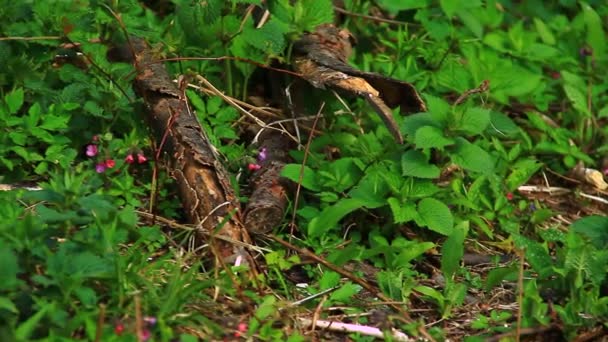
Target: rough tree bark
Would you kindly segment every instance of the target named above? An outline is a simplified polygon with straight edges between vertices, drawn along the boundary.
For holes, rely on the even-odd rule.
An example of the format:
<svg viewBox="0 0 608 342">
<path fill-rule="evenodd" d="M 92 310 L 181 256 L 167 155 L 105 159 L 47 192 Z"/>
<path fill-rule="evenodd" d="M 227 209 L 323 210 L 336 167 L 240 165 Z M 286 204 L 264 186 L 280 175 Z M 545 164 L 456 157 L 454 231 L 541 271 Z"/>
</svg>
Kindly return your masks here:
<svg viewBox="0 0 608 342">
<path fill-rule="evenodd" d="M 212 248 L 224 259 L 244 255 L 242 248 L 220 239 L 210 239 L 209 236 L 222 236 L 232 240 L 249 242 L 249 238 L 241 223 L 239 202 L 233 191 L 229 178 L 214 149 L 200 125 L 194 113 L 190 110 L 184 91 L 175 84 L 163 65 L 158 62 L 146 42 L 138 38 L 131 38 L 130 47 L 135 55 L 134 63 L 137 70 L 137 75 L 134 81 L 134 89 L 143 98 L 146 109 L 146 118 L 156 138 L 156 145 L 161 148 L 168 161 L 166 166 L 170 175 L 175 179 L 182 204 L 189 222 L 198 226 L 198 243 L 211 243 Z"/>
</svg>

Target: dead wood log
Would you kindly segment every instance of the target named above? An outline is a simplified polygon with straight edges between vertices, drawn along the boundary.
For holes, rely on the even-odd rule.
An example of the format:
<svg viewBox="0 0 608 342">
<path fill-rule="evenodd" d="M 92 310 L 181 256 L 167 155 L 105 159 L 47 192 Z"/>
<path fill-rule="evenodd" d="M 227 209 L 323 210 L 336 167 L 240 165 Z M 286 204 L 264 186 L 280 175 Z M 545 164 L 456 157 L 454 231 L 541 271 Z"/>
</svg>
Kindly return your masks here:
<svg viewBox="0 0 608 342">
<path fill-rule="evenodd" d="M 284 166 L 289 160 L 288 151 L 292 148 L 294 144 L 286 135 L 276 131 L 266 131 L 260 135 L 259 142 L 259 148 L 262 158 L 258 158 L 258 162 L 261 167 L 260 170 L 256 171 L 250 181 L 250 184 L 253 190 L 244 213 L 244 223 L 250 233 L 259 234 L 267 233 L 280 224 L 283 219 L 288 200 L 288 195 L 290 188 L 290 181 L 281 177 L 280 174 Z"/>
<path fill-rule="evenodd" d="M 134 81 L 134 89 L 143 98 L 146 109 L 146 119 L 155 136 L 156 146 L 160 147 L 168 160 L 165 167 L 176 182 L 179 195 L 189 223 L 196 224 L 198 228 L 198 244 L 216 241 L 212 246 L 222 259 L 243 254 L 240 248 L 224 240 L 230 240 L 250 242 L 241 222 L 239 202 L 230 183 L 229 178 L 214 149 L 201 127 L 195 114 L 190 109 L 183 90 L 173 83 L 172 79 L 163 65 L 159 63 L 146 42 L 138 38 L 131 38 L 130 48 L 135 55 L 134 63 L 137 70 L 137 75 Z M 222 240 L 208 238 L 217 235 L 227 238 Z"/>
</svg>

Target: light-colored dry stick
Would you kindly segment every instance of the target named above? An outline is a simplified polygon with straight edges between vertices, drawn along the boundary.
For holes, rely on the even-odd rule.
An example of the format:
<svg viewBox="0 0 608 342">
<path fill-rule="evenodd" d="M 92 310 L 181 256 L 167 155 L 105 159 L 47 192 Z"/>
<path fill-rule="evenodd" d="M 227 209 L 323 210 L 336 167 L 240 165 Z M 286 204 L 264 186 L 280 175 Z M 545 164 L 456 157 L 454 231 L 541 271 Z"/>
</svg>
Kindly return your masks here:
<svg viewBox="0 0 608 342">
<path fill-rule="evenodd" d="M 17 40 L 22 40 L 26 41 L 35 40 L 59 40 L 63 38 L 60 36 L 35 36 L 33 37 L 0 37 L 0 41 Z"/>
<path fill-rule="evenodd" d="M 582 192 L 579 192 L 579 195 L 586 198 L 600 202 L 606 204 L 608 204 L 608 200 L 605 199 L 601 197 L 587 194 Z"/>
<path fill-rule="evenodd" d="M 523 192 L 541 192 L 548 193 L 554 195 L 559 195 L 569 193 L 571 192 L 571 190 L 566 188 L 558 187 L 535 186 L 533 186 L 535 185 L 524 185 L 518 187 L 518 191 Z"/>
<path fill-rule="evenodd" d="M 320 320 L 315 321 L 305 318 L 298 318 L 298 321 L 305 326 L 313 326 L 313 322 L 317 328 L 348 333 L 356 333 L 367 336 L 383 339 L 385 336 L 383 332 L 378 328 L 355 324 L 350 324 L 332 321 Z M 414 341 L 414 340 L 404 333 L 392 328 L 389 334 L 393 341 L 405 342 Z"/>
<path fill-rule="evenodd" d="M 263 128 L 267 128 L 279 131 L 280 132 L 286 133 L 289 137 L 295 141 L 297 141 L 297 139 L 285 129 L 278 129 L 273 127 L 269 127 L 261 120 L 244 108 L 234 101 L 233 101 L 231 97 L 227 96 L 222 92 L 218 89 L 213 86 L 208 80 L 201 76 L 197 74 L 196 78 L 201 82 L 208 88 L 212 89 L 215 94 L 220 97 L 226 102 L 253 120 L 259 126 Z"/>
<path fill-rule="evenodd" d="M 245 108 L 249 109 L 251 111 L 256 111 L 271 117 L 275 117 L 277 118 L 281 116 L 274 112 L 279 112 L 279 110 L 275 108 L 271 107 L 257 107 L 253 105 L 248 103 L 226 95 L 225 96 L 229 98 L 234 102 Z M 208 95 L 216 95 L 216 92 L 210 89 L 192 84 L 188 84 L 188 88 L 192 88 L 202 92 Z M 173 80 L 175 84 L 178 80 Z"/>
<path fill-rule="evenodd" d="M 339 288 L 339 286 L 335 286 L 335 287 L 330 288 L 315 294 L 309 296 L 294 302 L 290 303 L 287 307 L 292 307 L 300 305 L 306 302 L 316 298 L 322 296 Z"/>
<path fill-rule="evenodd" d="M 42 188 L 37 186 L 32 187 L 15 185 L 7 184 L 0 184 L 0 191 L 8 191 L 17 190 L 21 189 L 29 191 L 38 191 L 42 190 Z"/>
</svg>

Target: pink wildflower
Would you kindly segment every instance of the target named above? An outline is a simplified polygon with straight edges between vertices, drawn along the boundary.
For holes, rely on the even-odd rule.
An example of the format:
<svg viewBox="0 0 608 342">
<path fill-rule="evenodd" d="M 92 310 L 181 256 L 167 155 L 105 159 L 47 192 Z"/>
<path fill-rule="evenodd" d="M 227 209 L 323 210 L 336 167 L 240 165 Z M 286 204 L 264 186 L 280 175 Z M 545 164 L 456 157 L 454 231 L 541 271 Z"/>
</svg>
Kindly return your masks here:
<svg viewBox="0 0 608 342">
<path fill-rule="evenodd" d="M 98 163 L 95 168 L 96 172 L 99 173 L 103 173 L 106 169 L 106 164 L 104 163 Z"/>
<path fill-rule="evenodd" d="M 125 159 L 125 162 L 128 164 L 132 164 L 134 162 L 134 158 L 132 154 L 128 154 Z"/>
<path fill-rule="evenodd" d="M 91 144 L 90 144 L 86 146 L 86 155 L 90 157 L 96 156 L 98 152 L 98 148 L 97 145 Z"/>
<path fill-rule="evenodd" d="M 115 161 L 112 159 L 107 159 L 105 162 L 105 166 L 108 168 L 113 168 L 115 165 Z"/>
<path fill-rule="evenodd" d="M 253 163 L 249 163 L 248 165 L 248 169 L 251 171 L 255 171 L 260 169 L 261 167 L 260 165 Z"/>
<path fill-rule="evenodd" d="M 143 153 L 138 153 L 137 156 L 137 160 L 139 164 L 145 163 L 147 160 L 147 159 L 144 155 Z"/>
</svg>

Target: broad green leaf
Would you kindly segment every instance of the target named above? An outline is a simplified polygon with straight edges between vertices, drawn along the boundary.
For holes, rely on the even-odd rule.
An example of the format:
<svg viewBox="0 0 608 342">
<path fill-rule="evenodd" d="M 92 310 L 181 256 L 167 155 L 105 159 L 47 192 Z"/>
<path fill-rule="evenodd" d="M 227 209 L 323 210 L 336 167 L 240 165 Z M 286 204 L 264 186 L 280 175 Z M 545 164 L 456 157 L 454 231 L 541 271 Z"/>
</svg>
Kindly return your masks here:
<svg viewBox="0 0 608 342">
<path fill-rule="evenodd" d="M 401 127 L 401 131 L 407 135 L 409 140 L 413 142 L 415 137 L 416 131 L 422 127 L 427 126 L 433 126 L 441 128 L 448 125 L 442 122 L 438 122 L 435 118 L 433 114 L 429 113 L 418 113 L 416 114 L 410 115 L 404 118 Z"/>
<path fill-rule="evenodd" d="M 394 219 L 394 223 L 400 224 L 408 222 L 414 220 L 417 216 L 416 206 L 412 203 L 406 203 L 402 204 L 397 198 L 392 197 L 387 200 L 393 215 Z"/>
<path fill-rule="evenodd" d="M 441 149 L 446 146 L 454 143 L 453 139 L 446 138 L 442 130 L 436 127 L 432 126 L 424 126 L 416 131 L 414 142 L 417 148 L 423 149 L 428 148 L 436 148 Z"/>
<path fill-rule="evenodd" d="M 460 262 L 464 254 L 464 240 L 468 232 L 468 222 L 463 222 L 456 227 L 444 243 L 441 250 L 442 255 L 441 260 L 441 269 L 447 281 L 451 281 L 452 278 L 456 273 L 460 266 Z"/>
<path fill-rule="evenodd" d="M 17 275 L 20 271 L 17 257 L 13 250 L 12 250 L 8 244 L 1 240 L 0 241 L 0 290 L 11 290 L 17 286 L 19 282 Z"/>
<path fill-rule="evenodd" d="M 509 191 L 513 191 L 525 183 L 539 170 L 542 165 L 541 163 L 534 159 L 523 159 L 518 161 L 512 166 L 512 170 L 506 180 L 506 184 Z"/>
<path fill-rule="evenodd" d="M 406 10 L 426 7 L 430 4 L 430 0 L 378 0 L 377 2 L 380 7 L 394 14 L 398 13 L 400 11 Z"/>
<path fill-rule="evenodd" d="M 5 94 L 4 100 L 6 104 L 8 107 L 9 113 L 7 114 L 15 114 L 22 107 L 24 100 L 24 92 L 22 88 L 19 88 L 14 90 L 6 95 Z"/>
<path fill-rule="evenodd" d="M 564 90 L 568 98 L 571 102 L 574 109 L 578 111 L 580 114 L 584 114 L 586 117 L 590 117 L 591 113 L 587 106 L 587 101 L 585 95 L 578 89 L 574 87 L 569 84 L 564 84 Z"/>
<path fill-rule="evenodd" d="M 469 171 L 484 173 L 493 173 L 495 161 L 487 152 L 478 146 L 463 139 L 458 139 L 457 148 L 451 156 L 454 163 Z"/>
<path fill-rule="evenodd" d="M 474 35 L 476 37 L 480 39 L 483 37 L 483 25 L 480 16 L 480 12 L 473 12 L 469 9 L 466 9 L 457 11 L 457 15 L 464 24 Z"/>
<path fill-rule="evenodd" d="M 25 341 L 30 340 L 30 336 L 34 333 L 34 330 L 38 327 L 40 322 L 54 306 L 53 304 L 44 304 L 41 309 L 18 326 L 15 332 L 15 336 L 18 341 Z"/>
<path fill-rule="evenodd" d="M 1 310 L 5 310 L 18 315 L 19 311 L 13 302 L 9 298 L 0 296 L 0 308 Z"/>
<path fill-rule="evenodd" d="M 605 249 L 608 245 L 608 217 L 604 216 L 596 216 L 594 215 L 581 218 L 572 223 L 571 230 L 587 237 L 595 247 L 599 249 Z"/>
<path fill-rule="evenodd" d="M 554 262 L 549 254 L 545 245 L 519 235 L 513 235 L 513 239 L 517 247 L 524 250 L 526 259 L 537 273 L 538 272 L 541 279 L 547 277 L 553 272 L 552 269 Z"/>
<path fill-rule="evenodd" d="M 301 0 L 294 3 L 294 20 L 301 29 L 308 31 L 313 31 L 319 25 L 325 23 L 330 23 L 334 22 L 334 13 L 332 0 Z"/>
<path fill-rule="evenodd" d="M 278 20 L 270 20 L 265 25 L 260 28 L 256 28 L 251 25 L 246 26 L 242 33 L 243 37 L 248 44 L 255 48 L 268 53 L 276 55 L 280 54 L 285 48 L 285 42 L 284 35 L 287 31 L 288 27 L 280 24 Z"/>
<path fill-rule="evenodd" d="M 430 229 L 443 235 L 450 236 L 453 232 L 453 217 L 448 207 L 442 202 L 433 198 L 423 198 L 418 204 L 418 213 L 422 222 Z"/>
<path fill-rule="evenodd" d="M 401 161 L 402 169 L 402 176 L 410 176 L 420 178 L 438 178 L 440 174 L 440 169 L 436 166 L 432 164 L 428 163 L 428 159 L 422 152 L 415 150 L 410 150 L 403 154 Z"/>
<path fill-rule="evenodd" d="M 510 266 L 506 267 L 500 267 L 490 270 L 487 276 L 484 286 L 485 291 L 489 291 L 493 289 L 496 285 L 500 284 L 504 280 L 513 280 L 518 273 L 520 267 L 516 264 Z"/>
<path fill-rule="evenodd" d="M 425 94 L 424 98 L 428 108 L 428 113 L 430 113 L 433 120 L 440 123 L 446 123 L 449 119 L 448 115 L 451 110 L 451 105 L 442 98 L 426 94 Z"/>
<path fill-rule="evenodd" d="M 286 164 L 281 172 L 281 176 L 285 177 L 296 183 L 301 183 L 302 187 L 312 191 L 319 191 L 321 190 L 320 186 L 317 181 L 317 177 L 315 173 L 312 169 L 307 166 L 304 166 L 302 171 L 302 165 L 298 164 Z M 300 181 L 300 173 L 302 173 L 302 178 Z"/>
<path fill-rule="evenodd" d="M 450 18 L 456 13 L 457 9 L 458 11 L 461 7 L 461 1 L 459 0 L 440 0 L 440 5 L 443 11 L 449 19 Z"/>
<path fill-rule="evenodd" d="M 466 109 L 463 114 L 457 127 L 456 128 L 457 130 L 461 130 L 471 135 L 476 135 L 481 133 L 486 129 L 490 122 L 490 111 L 487 109 L 479 107 L 474 107 Z"/>
<path fill-rule="evenodd" d="M 587 35 L 586 39 L 587 43 L 592 47 L 593 51 L 597 58 L 603 58 L 606 52 L 606 35 L 603 29 L 603 20 L 593 8 L 585 2 L 580 2 L 583 12 L 584 19 L 587 29 Z"/>
<path fill-rule="evenodd" d="M 398 301 L 403 301 L 403 273 L 396 271 L 379 271 L 376 275 L 378 286 L 382 292 L 391 298 Z"/>
<path fill-rule="evenodd" d="M 361 201 L 357 199 L 347 198 L 339 201 L 335 204 L 324 209 L 319 216 L 311 220 L 308 225 L 308 232 L 309 236 L 314 237 L 322 236 L 324 232 L 334 228 L 343 217 L 354 211 L 364 206 Z"/>
<path fill-rule="evenodd" d="M 506 115 L 500 112 L 490 111 L 490 120 L 491 122 L 487 130 L 493 132 L 497 133 L 499 135 L 508 136 L 512 136 L 516 135 L 519 131 L 519 127 L 515 124 L 513 120 Z"/>
<path fill-rule="evenodd" d="M 321 290 L 325 290 L 334 287 L 338 285 L 340 281 L 340 275 L 337 273 L 333 271 L 325 271 L 319 281 L 319 289 Z"/>
<path fill-rule="evenodd" d="M 353 284 L 352 282 L 347 282 L 338 289 L 336 291 L 332 292 L 330 296 L 330 300 L 341 302 L 345 303 L 353 296 L 360 292 L 362 288 L 360 285 Z"/>
<path fill-rule="evenodd" d="M 540 18 L 534 16 L 533 20 L 537 31 L 542 41 L 546 44 L 551 45 L 555 45 L 556 41 L 555 37 L 554 36 L 551 31 Z"/>
<path fill-rule="evenodd" d="M 406 268 L 410 267 L 412 261 L 423 254 L 436 246 L 436 244 L 431 242 L 425 242 L 411 241 L 403 248 L 399 248 L 400 252 L 394 259 L 392 263 L 392 266 L 398 269 L 401 268 Z"/>
</svg>

